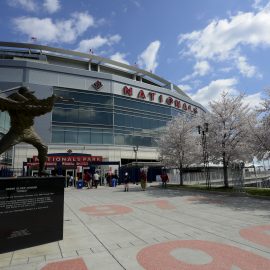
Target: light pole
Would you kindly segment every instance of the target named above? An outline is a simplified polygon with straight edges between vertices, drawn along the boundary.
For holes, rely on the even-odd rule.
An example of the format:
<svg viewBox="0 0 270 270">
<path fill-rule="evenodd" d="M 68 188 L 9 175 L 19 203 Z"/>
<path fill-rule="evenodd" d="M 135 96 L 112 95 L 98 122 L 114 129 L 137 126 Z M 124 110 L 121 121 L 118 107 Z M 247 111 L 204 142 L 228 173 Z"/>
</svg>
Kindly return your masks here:
<svg viewBox="0 0 270 270">
<path fill-rule="evenodd" d="M 137 154 L 139 147 L 138 145 L 134 146 L 133 147 L 133 151 L 135 152 L 135 156 L 136 166 L 137 164 Z"/>
<path fill-rule="evenodd" d="M 206 185 L 209 190 L 211 187 L 210 175 L 209 170 L 209 155 L 207 149 L 207 141 L 206 134 L 208 131 L 208 123 L 204 123 L 203 126 L 197 126 L 198 130 L 198 132 L 201 136 L 202 140 L 203 158 L 204 165 L 204 169 L 206 181 Z"/>
<path fill-rule="evenodd" d="M 137 186 L 138 184 L 139 174 L 138 169 L 137 158 L 137 154 L 139 147 L 138 145 L 134 146 L 133 145 L 133 150 L 135 153 L 135 162 L 136 160 L 135 170 L 133 171 L 134 175 L 133 173 L 134 177 L 134 185 L 136 181 Z"/>
</svg>

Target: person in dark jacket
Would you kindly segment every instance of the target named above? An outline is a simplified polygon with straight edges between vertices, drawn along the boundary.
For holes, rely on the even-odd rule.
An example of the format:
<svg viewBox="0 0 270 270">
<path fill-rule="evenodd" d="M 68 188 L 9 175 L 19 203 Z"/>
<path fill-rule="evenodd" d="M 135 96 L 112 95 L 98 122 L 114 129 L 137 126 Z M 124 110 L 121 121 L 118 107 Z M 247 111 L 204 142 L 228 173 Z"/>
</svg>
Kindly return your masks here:
<svg viewBox="0 0 270 270">
<path fill-rule="evenodd" d="M 129 189 L 129 185 L 130 179 L 127 171 L 124 176 L 124 181 L 125 191 L 124 189 L 125 193 L 127 191 L 128 193 Z"/>
<path fill-rule="evenodd" d="M 140 174 L 140 179 L 142 190 L 145 191 L 147 182 L 147 178 L 146 174 L 144 170 L 142 170 Z"/>
<path fill-rule="evenodd" d="M 162 182 L 162 186 L 163 188 L 167 188 L 167 183 L 169 180 L 168 176 L 166 172 L 162 172 L 161 177 Z"/>
</svg>

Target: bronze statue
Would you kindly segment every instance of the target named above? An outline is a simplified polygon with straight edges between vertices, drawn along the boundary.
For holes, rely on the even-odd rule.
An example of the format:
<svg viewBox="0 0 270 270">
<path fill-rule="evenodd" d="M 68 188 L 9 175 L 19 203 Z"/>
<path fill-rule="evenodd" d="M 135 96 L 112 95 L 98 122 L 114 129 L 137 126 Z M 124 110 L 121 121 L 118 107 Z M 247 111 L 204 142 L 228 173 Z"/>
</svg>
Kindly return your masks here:
<svg viewBox="0 0 270 270">
<path fill-rule="evenodd" d="M 11 147 L 21 142 L 24 142 L 32 145 L 38 150 L 39 166 L 39 175 L 44 174 L 44 170 L 48 149 L 48 147 L 43 143 L 41 139 L 38 135 L 34 130 L 33 126 L 34 122 L 34 117 L 42 115 L 47 113 L 51 111 L 53 107 L 56 97 L 53 95 L 45 99 L 40 100 L 36 98 L 30 90 L 26 87 L 20 87 L 12 89 L 18 91 L 10 95 L 6 98 L 0 96 L 0 110 L 9 112 L 10 119 L 10 124 L 11 126 L 7 134 L 6 133 L 0 141 L 0 155 Z"/>
</svg>

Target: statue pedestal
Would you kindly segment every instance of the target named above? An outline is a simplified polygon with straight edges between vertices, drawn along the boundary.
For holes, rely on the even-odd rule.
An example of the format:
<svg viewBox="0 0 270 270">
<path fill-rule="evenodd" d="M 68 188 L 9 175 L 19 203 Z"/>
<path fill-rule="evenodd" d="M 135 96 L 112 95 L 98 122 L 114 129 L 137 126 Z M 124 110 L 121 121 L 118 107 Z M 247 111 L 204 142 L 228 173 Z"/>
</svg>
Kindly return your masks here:
<svg viewBox="0 0 270 270">
<path fill-rule="evenodd" d="M 0 253 L 8 252 L 64 239 L 63 238 L 63 216 L 64 194 L 64 177 L 22 177 L 20 178 L 0 178 Z"/>
</svg>

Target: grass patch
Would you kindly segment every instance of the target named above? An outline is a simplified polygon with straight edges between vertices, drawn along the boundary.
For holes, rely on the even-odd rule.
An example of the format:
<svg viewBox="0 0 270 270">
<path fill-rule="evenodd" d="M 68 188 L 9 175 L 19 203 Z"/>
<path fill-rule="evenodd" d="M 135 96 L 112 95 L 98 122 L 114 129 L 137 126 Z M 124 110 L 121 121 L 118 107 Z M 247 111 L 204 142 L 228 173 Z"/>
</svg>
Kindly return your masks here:
<svg viewBox="0 0 270 270">
<path fill-rule="evenodd" d="M 169 185 L 171 184 L 167 185 L 170 189 L 179 189 L 196 190 L 204 190 L 215 191 L 228 192 L 232 192 L 233 190 L 233 188 L 231 187 L 227 188 L 223 187 L 213 187 L 210 189 L 209 189 L 204 185 L 181 185 Z"/>
<path fill-rule="evenodd" d="M 250 187 L 246 187 L 245 190 L 245 192 L 251 195 L 262 196 L 269 196 L 270 198 L 270 188 L 258 188 Z"/>
<path fill-rule="evenodd" d="M 232 193 L 236 191 L 231 187 L 227 188 L 223 187 L 211 187 L 211 189 L 206 189 L 208 188 L 204 185 L 182 185 L 184 186 L 168 184 L 167 187 L 171 189 L 180 189 L 204 191 L 223 192 L 227 192 Z M 245 187 L 244 190 L 247 194 L 251 195 L 262 196 L 269 196 L 270 198 L 270 188 L 263 188 L 249 187 Z"/>
</svg>

